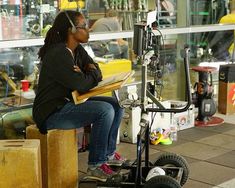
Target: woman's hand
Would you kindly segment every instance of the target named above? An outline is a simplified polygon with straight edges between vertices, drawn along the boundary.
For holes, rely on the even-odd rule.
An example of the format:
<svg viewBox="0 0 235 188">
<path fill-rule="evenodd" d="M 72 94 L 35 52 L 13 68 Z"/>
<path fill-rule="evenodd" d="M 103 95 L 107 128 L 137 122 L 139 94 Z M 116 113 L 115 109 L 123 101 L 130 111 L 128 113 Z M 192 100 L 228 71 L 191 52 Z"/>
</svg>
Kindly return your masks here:
<svg viewBox="0 0 235 188">
<path fill-rule="evenodd" d="M 77 72 L 82 72 L 80 68 L 79 67 L 75 65 L 74 67 L 74 71 Z"/>
</svg>

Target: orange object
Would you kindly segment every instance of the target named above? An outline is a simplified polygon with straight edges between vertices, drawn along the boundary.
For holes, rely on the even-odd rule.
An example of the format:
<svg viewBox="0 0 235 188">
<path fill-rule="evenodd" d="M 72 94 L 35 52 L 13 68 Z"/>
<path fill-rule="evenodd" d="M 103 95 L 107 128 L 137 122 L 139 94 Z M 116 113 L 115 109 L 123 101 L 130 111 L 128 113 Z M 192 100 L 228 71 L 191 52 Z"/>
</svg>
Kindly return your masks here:
<svg viewBox="0 0 235 188">
<path fill-rule="evenodd" d="M 27 80 L 21 80 L 21 83 L 22 89 L 24 92 L 29 90 L 29 81 Z"/>
</svg>

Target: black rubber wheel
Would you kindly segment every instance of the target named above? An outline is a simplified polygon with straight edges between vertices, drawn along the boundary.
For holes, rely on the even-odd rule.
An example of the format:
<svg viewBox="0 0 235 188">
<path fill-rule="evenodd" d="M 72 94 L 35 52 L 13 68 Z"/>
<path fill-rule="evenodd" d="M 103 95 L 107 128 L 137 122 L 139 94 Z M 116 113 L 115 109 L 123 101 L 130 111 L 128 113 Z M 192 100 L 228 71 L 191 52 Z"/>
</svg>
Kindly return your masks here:
<svg viewBox="0 0 235 188">
<path fill-rule="evenodd" d="M 169 176 L 164 175 L 161 175 L 153 177 L 146 182 L 144 186 L 144 188 L 181 188 L 180 184 L 173 178 Z"/>
<path fill-rule="evenodd" d="M 181 187 L 182 186 L 187 182 L 189 175 L 189 168 L 186 160 L 181 156 L 174 153 L 162 153 L 157 159 L 154 164 L 154 166 L 158 166 L 173 167 L 179 167 L 183 168 L 183 172 L 182 177 L 180 183 Z M 170 174 L 168 175 L 174 178 L 175 178 L 177 174 Z"/>
</svg>

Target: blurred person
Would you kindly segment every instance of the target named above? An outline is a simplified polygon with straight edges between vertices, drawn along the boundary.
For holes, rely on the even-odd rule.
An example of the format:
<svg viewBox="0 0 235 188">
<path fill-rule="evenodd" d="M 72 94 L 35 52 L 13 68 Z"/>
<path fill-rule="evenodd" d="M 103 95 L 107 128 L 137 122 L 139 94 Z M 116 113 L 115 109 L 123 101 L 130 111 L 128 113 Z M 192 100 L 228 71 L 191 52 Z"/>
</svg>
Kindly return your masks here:
<svg viewBox="0 0 235 188">
<path fill-rule="evenodd" d="M 99 41 L 91 42 L 90 44 L 96 56 L 112 55 L 116 58 L 120 58 L 129 59 L 129 53 L 128 42 L 120 38 L 120 39 L 111 40 Z M 106 33 L 113 32 L 118 32 L 122 30 L 118 18 L 118 14 L 117 10 L 109 9 L 106 14 L 106 17 L 98 19 L 92 26 L 90 30 L 92 32 L 102 32 Z"/>
<path fill-rule="evenodd" d="M 234 30 L 228 30 L 224 31 L 219 31 L 212 33 L 213 36 L 211 37 L 210 35 L 209 40 L 209 45 L 212 50 L 212 54 L 217 60 L 222 61 L 229 61 L 234 59 L 234 45 L 235 41 L 234 36 Z M 219 21 L 220 24 L 235 24 L 235 0 L 231 0 L 230 3 L 230 13 L 222 17 Z"/>
<path fill-rule="evenodd" d="M 92 97 L 80 104 L 75 105 L 73 101 L 71 92 L 76 90 L 80 93 L 85 93 L 96 86 L 102 79 L 102 75 L 99 67 L 86 52 L 80 43 L 87 43 L 89 37 L 89 33 L 86 21 L 84 17 L 81 13 L 74 11 L 65 11 L 58 14 L 52 26 L 47 33 L 44 44 L 40 49 L 38 54 L 41 62 L 38 87 L 33 106 L 33 117 L 41 133 L 46 134 L 48 130 L 55 129 L 63 129 L 63 130 L 80 128 L 86 125 L 92 124 L 88 162 L 87 178 L 93 179 L 101 181 L 105 181 L 109 178 L 120 177 L 120 175 L 113 171 L 109 165 L 113 165 L 120 166 L 125 160 L 116 151 L 116 142 L 119 127 L 123 113 L 123 109 L 119 106 L 118 102 L 115 98 L 102 96 Z"/>
</svg>

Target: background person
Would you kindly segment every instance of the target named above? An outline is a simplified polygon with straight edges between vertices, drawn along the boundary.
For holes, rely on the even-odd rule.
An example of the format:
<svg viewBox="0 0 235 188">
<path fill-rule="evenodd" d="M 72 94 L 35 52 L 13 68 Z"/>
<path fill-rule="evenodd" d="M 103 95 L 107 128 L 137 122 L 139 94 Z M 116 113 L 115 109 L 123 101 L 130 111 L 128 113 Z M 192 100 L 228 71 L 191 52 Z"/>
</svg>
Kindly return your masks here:
<svg viewBox="0 0 235 188">
<path fill-rule="evenodd" d="M 232 30 L 229 30 L 225 31 L 218 31 L 214 33 L 213 37 L 209 38 L 209 45 L 212 50 L 213 57 L 220 61 L 230 61 L 234 55 L 234 37 L 234 31 Z M 220 24 L 234 24 L 235 22 L 235 0 L 231 0 L 230 3 L 230 13 L 222 17 L 219 21 Z"/>
<path fill-rule="evenodd" d="M 120 58 L 129 59 L 129 53 L 128 42 L 120 38 L 120 39 L 111 40 L 99 41 L 91 42 L 90 44 L 96 56 L 102 56 L 110 54 L 113 54 L 114 58 Z M 90 30 L 92 32 L 102 32 L 106 33 L 113 32 L 118 32 L 122 30 L 118 18 L 118 12 L 115 10 L 111 9 L 107 11 L 106 16 L 106 17 L 98 19 L 92 26 Z"/>
<path fill-rule="evenodd" d="M 76 90 L 80 93 L 84 93 L 97 85 L 102 78 L 101 72 L 98 66 L 86 52 L 80 43 L 87 43 L 89 34 L 85 18 L 81 13 L 73 11 L 66 11 L 58 14 L 52 26 L 46 36 L 44 45 L 40 49 L 38 54 L 41 61 L 41 68 L 39 78 L 38 88 L 34 102 L 33 109 L 33 117 L 41 133 L 45 133 L 49 130 L 54 129 L 75 129 L 92 124 L 91 136 L 89 152 L 87 177 L 92 179 L 96 179 L 101 181 L 105 181 L 117 174 L 107 165 L 121 165 L 124 160 L 116 151 L 116 143 L 119 125 L 123 114 L 123 110 L 115 99 L 111 97 L 94 97 L 79 105 L 75 105 L 72 99 L 71 91 Z"/>
</svg>

